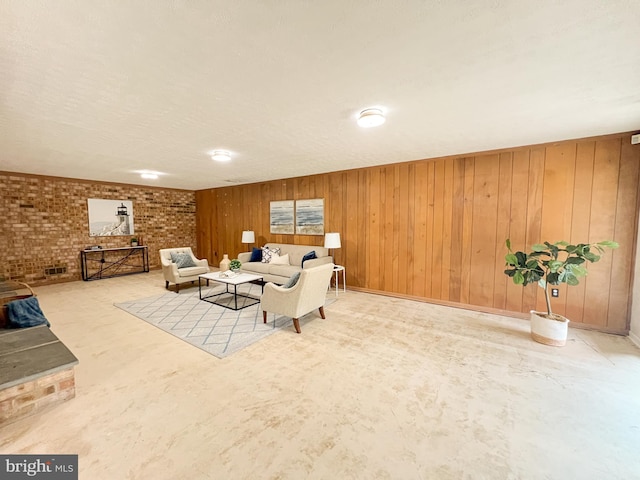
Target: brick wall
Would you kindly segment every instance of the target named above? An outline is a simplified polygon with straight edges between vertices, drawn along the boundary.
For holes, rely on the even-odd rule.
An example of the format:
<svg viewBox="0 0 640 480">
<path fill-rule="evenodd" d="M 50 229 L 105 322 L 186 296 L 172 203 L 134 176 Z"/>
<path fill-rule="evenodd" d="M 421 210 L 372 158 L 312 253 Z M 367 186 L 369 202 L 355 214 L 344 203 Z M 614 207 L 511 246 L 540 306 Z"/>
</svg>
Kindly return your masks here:
<svg viewBox="0 0 640 480">
<path fill-rule="evenodd" d="M 190 191 L 158 188 L 143 186 L 104 183 L 62 178 L 0 172 L 0 214 L 2 218 L 2 234 L 0 238 L 0 278 L 10 278 L 34 285 L 81 279 L 80 250 L 89 245 L 99 244 L 105 247 L 124 247 L 129 245 L 130 237 L 121 236 L 109 237 L 89 237 L 87 198 L 130 200 L 133 204 L 135 234 L 148 246 L 151 269 L 159 267 L 158 249 L 188 245 L 196 249 L 195 192 Z"/>
<path fill-rule="evenodd" d="M 0 426 L 4 425 L 33 414 L 45 408 L 58 404 L 75 397 L 75 381 L 73 367 L 30 381 L 1 390 L 0 391 Z"/>
</svg>

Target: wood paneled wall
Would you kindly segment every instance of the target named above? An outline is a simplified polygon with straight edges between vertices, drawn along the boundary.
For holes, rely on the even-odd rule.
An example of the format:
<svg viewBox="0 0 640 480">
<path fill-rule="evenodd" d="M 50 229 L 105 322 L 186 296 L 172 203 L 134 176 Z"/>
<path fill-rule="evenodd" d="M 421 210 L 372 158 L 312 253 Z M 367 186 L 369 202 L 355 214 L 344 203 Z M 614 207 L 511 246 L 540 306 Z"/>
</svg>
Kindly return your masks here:
<svg viewBox="0 0 640 480">
<path fill-rule="evenodd" d="M 504 274 L 505 238 L 511 238 L 514 249 L 522 249 L 541 241 L 589 242 L 613 239 L 621 244 L 618 250 L 606 253 L 600 262 L 589 266 L 589 276 L 576 287 L 560 286 L 560 297 L 554 300 L 554 310 L 576 322 L 608 332 L 627 333 L 638 213 L 640 145 L 631 145 L 627 134 L 471 155 L 403 163 L 196 192 L 198 252 L 216 266 L 225 252 L 232 258 L 246 249 L 240 242 L 242 229 L 255 230 L 257 247 L 269 241 L 322 246 L 323 237 L 302 235 L 269 235 L 269 202 L 276 200 L 325 198 L 325 231 L 341 232 L 342 248 L 335 251 L 335 262 L 346 267 L 348 287 L 462 305 L 469 308 L 523 312 L 544 308 L 544 293 L 535 284 L 524 288 L 512 284 Z"/>
</svg>

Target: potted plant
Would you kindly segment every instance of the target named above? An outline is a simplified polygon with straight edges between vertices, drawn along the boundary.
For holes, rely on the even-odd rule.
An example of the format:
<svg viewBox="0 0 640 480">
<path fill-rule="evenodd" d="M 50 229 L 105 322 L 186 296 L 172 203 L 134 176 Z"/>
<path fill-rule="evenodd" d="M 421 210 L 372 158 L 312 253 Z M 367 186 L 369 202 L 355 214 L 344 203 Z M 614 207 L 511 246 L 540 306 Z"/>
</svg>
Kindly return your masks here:
<svg viewBox="0 0 640 480">
<path fill-rule="evenodd" d="M 130 242 L 132 247 L 138 246 L 138 238 L 134 236 L 134 237 L 131 238 Z"/>
<path fill-rule="evenodd" d="M 238 272 L 240 269 L 242 264 L 241 263 L 238 259 L 232 259 L 229 264 L 229 268 L 234 272 Z"/>
<path fill-rule="evenodd" d="M 541 312 L 531 311 L 531 335 L 534 340 L 547 345 L 563 346 L 566 342 L 569 320 L 563 316 L 552 312 L 549 290 L 549 285 L 558 285 L 565 283 L 570 286 L 579 284 L 579 278 L 588 275 L 584 264 L 598 261 L 607 248 L 615 249 L 619 247 L 618 243 L 611 241 L 605 241 L 594 243 L 582 243 L 574 245 L 564 241 L 553 243 L 533 244 L 530 252 L 512 251 L 510 239 L 506 239 L 506 246 L 509 252 L 505 257 L 507 269 L 503 272 L 510 277 L 515 284 L 525 286 L 531 283 L 536 283 L 544 290 L 547 312 Z"/>
</svg>

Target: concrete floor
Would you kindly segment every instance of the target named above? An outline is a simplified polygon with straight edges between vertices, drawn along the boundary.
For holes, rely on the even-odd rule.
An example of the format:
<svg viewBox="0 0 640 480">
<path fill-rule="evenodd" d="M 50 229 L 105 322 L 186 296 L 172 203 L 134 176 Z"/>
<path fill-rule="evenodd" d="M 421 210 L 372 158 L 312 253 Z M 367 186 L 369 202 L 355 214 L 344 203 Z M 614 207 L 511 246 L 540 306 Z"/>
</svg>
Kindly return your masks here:
<svg viewBox="0 0 640 480">
<path fill-rule="evenodd" d="M 91 282 L 76 282 L 35 288 L 53 331 L 81 361 L 76 368 L 77 398 L 50 410 L 0 429 L 0 453 L 79 454 L 80 479 L 580 479 L 640 479 L 640 350 L 624 337 L 571 329 L 567 346 L 560 348 L 537 344 L 529 338 L 527 321 L 348 291 L 326 309 L 327 319 L 310 321 L 298 336 L 292 326 L 222 360 L 210 355 L 114 307 L 112 303 L 164 293 L 162 274 L 156 272 Z"/>
</svg>

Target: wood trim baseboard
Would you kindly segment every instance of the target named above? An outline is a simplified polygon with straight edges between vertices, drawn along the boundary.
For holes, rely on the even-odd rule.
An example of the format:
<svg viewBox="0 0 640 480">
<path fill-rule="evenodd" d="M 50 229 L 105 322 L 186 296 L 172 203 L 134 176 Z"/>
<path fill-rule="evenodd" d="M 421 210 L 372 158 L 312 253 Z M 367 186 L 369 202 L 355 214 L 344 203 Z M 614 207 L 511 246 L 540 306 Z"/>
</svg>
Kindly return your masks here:
<svg viewBox="0 0 640 480">
<path fill-rule="evenodd" d="M 479 312 L 508 317 L 529 320 L 530 316 L 528 313 L 510 311 L 492 308 L 439 300 L 396 293 L 369 289 L 360 287 L 348 286 L 348 290 L 356 291 L 364 293 L 387 296 L 420 302 Z M 628 330 L 618 330 L 576 322 L 570 322 L 569 327 L 579 329 L 595 331 L 603 333 L 625 336 L 632 336 Z M 638 342 L 637 345 L 640 346 L 640 338 L 634 335 Z"/>
</svg>

